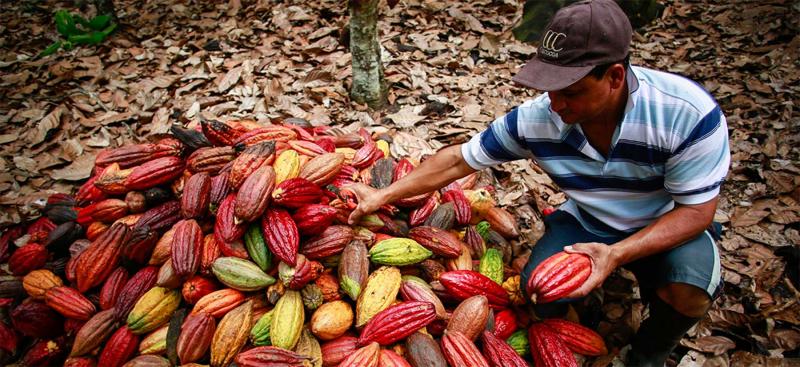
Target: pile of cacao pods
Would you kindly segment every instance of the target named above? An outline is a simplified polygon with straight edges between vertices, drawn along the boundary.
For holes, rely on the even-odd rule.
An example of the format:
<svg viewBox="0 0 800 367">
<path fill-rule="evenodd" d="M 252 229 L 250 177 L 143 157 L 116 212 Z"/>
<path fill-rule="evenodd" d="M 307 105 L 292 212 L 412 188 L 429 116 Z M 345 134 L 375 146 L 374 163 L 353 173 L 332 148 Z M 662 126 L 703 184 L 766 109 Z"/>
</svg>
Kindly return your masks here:
<svg viewBox="0 0 800 367">
<path fill-rule="evenodd" d="M 171 134 L 152 137 L 151 142 L 105 150 L 97 155 L 92 177 L 73 195 L 51 195 L 39 220 L 7 229 L 0 239 L 0 262 L 4 263 L 0 283 L 0 362 L 32 366 L 168 366 L 179 365 L 244 366 L 527 366 L 531 360 L 538 366 L 577 366 L 573 353 L 600 355 L 607 353 L 602 338 L 586 327 L 564 320 L 530 321 L 517 274 L 524 257 L 511 267 L 513 251 L 507 240 L 518 236 L 515 217 L 494 203 L 491 188 L 475 188 L 478 174 L 471 175 L 440 190 L 388 204 L 351 227 L 346 219 L 358 203 L 346 186 L 358 181 L 380 189 L 409 174 L 417 162 L 390 157 L 391 137 L 374 137 L 366 132 L 339 134 L 293 119 L 266 127 L 250 121 L 204 121 L 192 127 L 173 126 Z M 531 288 L 543 300 L 556 299 L 587 276 L 584 260 L 569 256 L 536 270 L 536 285 Z"/>
</svg>

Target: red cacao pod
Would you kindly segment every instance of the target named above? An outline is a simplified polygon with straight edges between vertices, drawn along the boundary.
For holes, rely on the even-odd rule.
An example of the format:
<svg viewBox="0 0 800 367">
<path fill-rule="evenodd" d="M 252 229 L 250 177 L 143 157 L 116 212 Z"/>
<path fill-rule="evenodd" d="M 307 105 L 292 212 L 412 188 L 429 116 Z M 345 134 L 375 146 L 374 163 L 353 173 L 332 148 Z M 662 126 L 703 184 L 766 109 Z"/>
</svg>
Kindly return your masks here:
<svg viewBox="0 0 800 367">
<path fill-rule="evenodd" d="M 567 320 L 559 319 L 546 319 L 541 322 L 555 331 L 559 335 L 566 345 L 572 352 L 588 356 L 602 356 L 608 353 L 605 343 L 602 337 L 594 331 L 584 326 Z"/>
<path fill-rule="evenodd" d="M 119 367 L 132 357 L 137 350 L 139 342 L 139 336 L 132 333 L 128 327 L 123 325 L 111 336 L 103 348 L 98 361 L 97 367 Z"/>
<path fill-rule="evenodd" d="M 475 295 L 483 295 L 487 297 L 490 305 L 493 309 L 501 309 L 506 307 L 509 303 L 509 299 L 505 290 L 498 284 L 489 278 L 477 272 L 468 270 L 447 271 L 440 276 L 439 281 L 447 290 L 447 292 L 459 300 L 463 300 Z"/>
<path fill-rule="evenodd" d="M 567 346 L 555 331 L 549 327 L 541 323 L 535 323 L 529 329 L 529 341 L 534 362 L 537 367 L 577 367 L 578 364 L 574 356 Z"/>
<path fill-rule="evenodd" d="M 358 341 L 358 346 L 364 346 L 374 342 L 384 345 L 390 345 L 402 339 L 424 327 L 436 318 L 435 307 L 430 302 L 410 301 L 391 306 L 378 313 L 369 320 L 363 329 Z"/>
<path fill-rule="evenodd" d="M 115 270 L 114 270 L 102 286 L 99 297 L 99 304 L 101 309 L 104 310 L 110 309 L 116 305 L 118 298 L 128 280 L 128 273 L 124 268 L 119 267 Z"/>
<path fill-rule="evenodd" d="M 185 184 L 181 197 L 181 213 L 185 219 L 193 218 L 195 219 L 203 217 L 208 210 L 210 201 L 211 185 L 211 178 L 207 172 L 200 172 L 189 177 Z"/>
<path fill-rule="evenodd" d="M 292 216 L 292 218 L 296 224 L 299 232 L 304 235 L 312 236 L 323 232 L 326 228 L 330 226 L 336 218 L 337 210 L 329 205 L 315 204 L 309 204 L 298 209 Z"/>
<path fill-rule="evenodd" d="M 571 254 L 562 251 L 551 256 L 540 263 L 532 272 L 527 284 L 527 292 L 530 296 L 533 303 L 546 303 L 554 301 L 564 297 L 580 287 L 590 275 L 592 270 L 592 266 L 590 258 L 586 255 L 577 253 Z"/>
<path fill-rule="evenodd" d="M 446 359 L 450 365 L 455 366 L 489 367 L 489 364 L 472 341 L 461 333 L 456 331 L 450 332 L 446 331 L 442 337 L 441 342 L 442 351 Z"/>
<path fill-rule="evenodd" d="M 199 267 L 201 258 L 201 248 L 203 244 L 204 238 L 200 225 L 193 219 L 187 219 L 179 221 L 174 227 L 175 229 L 171 246 L 171 259 L 173 271 L 177 277 L 184 279 L 193 275 Z"/>
<path fill-rule="evenodd" d="M 76 273 L 77 287 L 78 291 L 84 292 L 102 283 L 108 277 L 118 264 L 121 256 L 123 241 L 128 234 L 128 226 L 121 223 L 115 223 L 110 229 L 91 244 L 80 256 L 77 261 Z"/>
<path fill-rule="evenodd" d="M 80 320 L 88 320 L 96 311 L 96 309 L 89 299 L 72 287 L 61 286 L 49 289 L 45 294 L 45 301 L 47 305 L 64 316 L 70 318 Z"/>
<path fill-rule="evenodd" d="M 49 255 L 45 247 L 36 243 L 29 243 L 17 249 L 11 256 L 8 263 L 9 271 L 15 275 L 24 275 L 34 270 L 42 268 L 45 264 Z"/>
<path fill-rule="evenodd" d="M 297 226 L 292 218 L 286 210 L 278 208 L 268 208 L 262 219 L 262 230 L 269 249 L 277 258 L 291 266 L 295 266 L 299 244 L 299 235 Z"/>
<path fill-rule="evenodd" d="M 488 331 L 483 331 L 481 335 L 481 339 L 483 347 L 483 354 L 491 367 L 527 367 L 528 363 L 512 348 L 504 341 Z"/>
</svg>

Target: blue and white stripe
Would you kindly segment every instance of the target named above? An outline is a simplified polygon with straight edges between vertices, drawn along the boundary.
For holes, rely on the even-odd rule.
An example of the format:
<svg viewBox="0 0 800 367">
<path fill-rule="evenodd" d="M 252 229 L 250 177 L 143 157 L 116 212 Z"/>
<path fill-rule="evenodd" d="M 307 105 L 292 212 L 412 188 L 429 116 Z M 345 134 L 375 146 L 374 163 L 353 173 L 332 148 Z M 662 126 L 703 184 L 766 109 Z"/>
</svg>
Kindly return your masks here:
<svg viewBox="0 0 800 367">
<path fill-rule="evenodd" d="M 680 76 L 639 67 L 630 67 L 627 81 L 630 93 L 623 122 L 617 127 L 608 158 L 603 157 L 588 143 L 579 126 L 566 124 L 551 110 L 548 95 L 544 94 L 519 106 L 493 122 L 489 128 L 462 146 L 462 155 L 471 168 L 480 169 L 511 160 L 532 158 L 541 166 L 570 198 L 562 208 L 574 215 L 591 230 L 589 223 L 598 220 L 619 231 L 631 231 L 645 226 L 674 207 L 675 203 L 696 204 L 706 202 L 717 195 L 728 171 L 730 160 L 726 119 L 713 98 L 700 85 Z M 594 217 L 587 220 L 581 213 Z"/>
</svg>

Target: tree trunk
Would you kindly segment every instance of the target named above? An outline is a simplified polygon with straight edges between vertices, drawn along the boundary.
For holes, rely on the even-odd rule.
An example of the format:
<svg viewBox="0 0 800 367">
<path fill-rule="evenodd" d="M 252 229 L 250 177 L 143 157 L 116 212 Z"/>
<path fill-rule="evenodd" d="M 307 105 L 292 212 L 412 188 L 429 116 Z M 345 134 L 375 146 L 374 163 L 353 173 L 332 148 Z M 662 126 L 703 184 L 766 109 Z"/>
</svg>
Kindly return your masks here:
<svg viewBox="0 0 800 367">
<path fill-rule="evenodd" d="M 353 81 L 350 96 L 353 101 L 366 104 L 373 109 L 381 108 L 386 102 L 386 89 L 378 39 L 377 22 L 379 0 L 349 0 L 350 18 L 350 46 L 352 57 L 352 67 Z"/>
</svg>

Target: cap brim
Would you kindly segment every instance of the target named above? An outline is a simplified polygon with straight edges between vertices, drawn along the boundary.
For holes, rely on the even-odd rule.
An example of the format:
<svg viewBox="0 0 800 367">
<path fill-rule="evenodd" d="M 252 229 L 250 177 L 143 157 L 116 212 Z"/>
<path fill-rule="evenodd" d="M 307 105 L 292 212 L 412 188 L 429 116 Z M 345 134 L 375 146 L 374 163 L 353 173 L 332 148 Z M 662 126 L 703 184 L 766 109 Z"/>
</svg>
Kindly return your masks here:
<svg viewBox="0 0 800 367">
<path fill-rule="evenodd" d="M 524 86 L 541 91 L 554 91 L 566 88 L 579 80 L 588 74 L 594 67 L 591 65 L 587 66 L 565 67 L 544 62 L 534 56 L 513 78 L 513 81 Z"/>
</svg>

